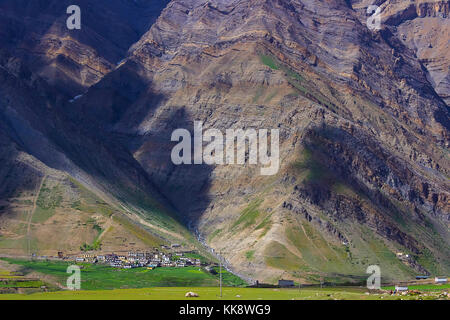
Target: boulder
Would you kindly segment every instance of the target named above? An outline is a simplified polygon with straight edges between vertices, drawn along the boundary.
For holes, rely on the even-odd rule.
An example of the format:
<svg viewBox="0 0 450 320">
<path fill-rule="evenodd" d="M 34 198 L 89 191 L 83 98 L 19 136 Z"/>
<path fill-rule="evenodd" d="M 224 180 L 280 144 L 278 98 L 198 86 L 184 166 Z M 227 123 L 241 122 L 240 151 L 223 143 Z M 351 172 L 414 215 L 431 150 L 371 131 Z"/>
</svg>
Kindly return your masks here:
<svg viewBox="0 0 450 320">
<path fill-rule="evenodd" d="M 185 297 L 199 297 L 199 295 L 197 293 L 193 292 L 187 292 L 185 295 Z"/>
</svg>

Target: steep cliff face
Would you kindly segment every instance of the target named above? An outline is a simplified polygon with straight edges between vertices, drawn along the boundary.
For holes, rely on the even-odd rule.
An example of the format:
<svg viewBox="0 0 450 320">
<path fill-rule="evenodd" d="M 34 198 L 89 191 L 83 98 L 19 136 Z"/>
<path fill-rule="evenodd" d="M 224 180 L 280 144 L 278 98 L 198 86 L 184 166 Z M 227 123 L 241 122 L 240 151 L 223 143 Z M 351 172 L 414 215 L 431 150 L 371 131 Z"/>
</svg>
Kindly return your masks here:
<svg viewBox="0 0 450 320">
<path fill-rule="evenodd" d="M 235 269 L 255 279 L 272 281 L 285 276 L 313 282 L 322 276 L 349 280 L 354 275 L 363 275 L 368 264 L 381 264 L 386 277 L 407 277 L 416 272 L 432 272 L 449 269 L 449 229 L 448 142 L 449 117 L 446 105 L 436 94 L 415 54 L 405 47 L 389 31 L 372 33 L 359 19 L 358 14 L 344 1 L 198 1 L 171 1 L 151 29 L 132 48 L 124 64 L 90 89 L 75 105 L 84 122 L 94 122 L 106 130 L 118 133 L 156 185 L 191 225 L 197 227 L 210 246 L 221 252 Z M 170 159 L 172 131 L 177 128 L 193 129 L 193 120 L 204 122 L 204 129 L 280 129 L 281 168 L 276 176 L 261 176 L 258 165 L 174 165 Z M 409 253 L 413 258 L 403 261 L 394 256 L 399 251 Z M 99 119 L 101 112 L 108 116 Z"/>
<path fill-rule="evenodd" d="M 400 41 L 399 46 L 394 47 L 398 50 L 404 51 L 404 47 L 408 48 L 417 57 L 419 62 L 427 69 L 427 78 L 441 98 L 449 105 L 450 100 L 449 96 L 450 88 L 450 55 L 448 38 L 450 33 L 450 1 L 432 0 L 415 0 L 413 1 L 378 1 L 377 3 L 382 10 L 380 15 L 382 23 L 382 28 L 394 34 Z M 363 23 L 366 18 L 365 10 L 371 1 L 352 1 L 353 6 L 360 14 L 360 18 Z"/>
<path fill-rule="evenodd" d="M 0 39 L 3 49 L 8 49 L 16 57 L 26 61 L 30 67 L 31 71 L 40 75 L 61 92 L 74 96 L 83 93 L 85 89 L 95 83 L 114 68 L 122 60 L 128 49 L 153 23 L 168 1 L 125 1 L 121 0 L 105 1 L 62 1 L 56 0 L 48 1 L 8 0 L 0 2 Z M 70 15 L 65 12 L 70 5 L 78 5 L 81 9 L 81 30 L 69 30 L 66 25 L 66 21 Z"/>
<path fill-rule="evenodd" d="M 450 270 L 449 195 L 450 162 L 448 156 L 450 122 L 448 108 L 444 101 L 446 89 L 439 91 L 431 72 L 408 42 L 399 37 L 405 15 L 399 2 L 385 2 L 383 6 L 394 5 L 388 27 L 374 33 L 365 26 L 364 1 L 266 0 L 236 1 L 214 0 L 173 0 L 164 8 L 156 21 L 129 50 L 121 64 L 102 73 L 81 97 L 72 102 L 59 98 L 55 111 L 64 121 L 52 131 L 53 143 L 98 184 L 112 186 L 113 196 L 120 200 L 138 191 L 177 213 L 180 220 L 200 233 L 203 240 L 227 259 L 233 269 L 250 278 L 273 282 L 282 277 L 314 283 L 321 278 L 334 281 L 354 281 L 364 278 L 367 265 L 379 264 L 384 278 L 407 278 L 418 272 L 445 273 Z M 276 175 L 262 176 L 258 165 L 175 165 L 171 160 L 171 133 L 178 128 L 193 130 L 193 121 L 203 121 L 203 129 L 213 128 L 225 133 L 227 129 L 278 129 L 280 134 L 280 169 Z M 75 127 L 61 139 L 55 137 L 69 124 Z M 397 252 L 408 254 L 408 258 L 397 258 Z M 441 56 L 440 47 L 429 51 Z M 149 213 L 140 210 L 142 220 Z"/>
</svg>

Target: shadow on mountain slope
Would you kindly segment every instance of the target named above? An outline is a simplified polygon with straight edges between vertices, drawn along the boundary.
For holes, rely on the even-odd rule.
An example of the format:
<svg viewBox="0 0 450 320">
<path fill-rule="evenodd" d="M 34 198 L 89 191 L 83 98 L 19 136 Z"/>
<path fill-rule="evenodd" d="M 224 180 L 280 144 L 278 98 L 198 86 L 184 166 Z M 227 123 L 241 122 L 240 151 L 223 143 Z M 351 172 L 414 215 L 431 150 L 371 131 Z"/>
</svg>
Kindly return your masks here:
<svg viewBox="0 0 450 320">
<path fill-rule="evenodd" d="M 40 1 L 18 0 L 6 0 L 0 2 L 0 40 L 2 47 L 11 51 L 15 57 L 22 59 L 30 68 L 32 72 L 40 75 L 59 91 L 72 97 L 81 93 L 88 87 L 102 78 L 105 74 L 114 69 L 117 63 L 125 57 L 130 46 L 137 41 L 150 28 L 167 4 L 169 0 L 159 1 L 140 1 L 102 0 L 98 1 L 82 0 L 60 0 Z M 69 16 L 66 11 L 70 5 L 78 5 L 81 10 L 81 30 L 67 30 L 66 21 Z"/>
<path fill-rule="evenodd" d="M 173 164 L 171 157 L 172 148 L 179 142 L 171 142 L 171 135 L 173 131 L 179 128 L 187 129 L 191 134 L 192 146 L 194 137 L 193 130 L 194 120 L 183 107 L 176 109 L 166 118 L 159 125 L 160 131 L 153 131 L 142 137 L 142 143 L 136 154 L 137 159 L 148 173 L 152 181 L 159 186 L 161 191 L 170 201 L 183 216 L 183 221 L 187 224 L 190 222 L 196 223 L 199 218 L 209 205 L 211 200 L 208 195 L 211 184 L 211 175 L 213 170 L 213 166 L 202 164 L 185 164 L 177 165 Z"/>
</svg>

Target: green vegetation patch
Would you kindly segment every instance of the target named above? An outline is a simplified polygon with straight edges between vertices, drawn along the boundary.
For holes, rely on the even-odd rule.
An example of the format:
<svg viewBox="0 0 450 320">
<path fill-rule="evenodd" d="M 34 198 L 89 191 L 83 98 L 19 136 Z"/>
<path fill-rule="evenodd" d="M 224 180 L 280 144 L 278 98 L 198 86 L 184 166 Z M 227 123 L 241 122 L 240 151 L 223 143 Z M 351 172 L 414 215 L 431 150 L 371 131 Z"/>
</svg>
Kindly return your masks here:
<svg viewBox="0 0 450 320">
<path fill-rule="evenodd" d="M 229 286 L 244 286 L 248 284 L 243 280 L 235 275 L 224 268 L 222 267 L 221 271 L 222 277 L 222 282 L 227 284 Z M 216 272 L 219 277 L 220 275 L 220 267 L 213 267 L 214 271 Z"/>
<path fill-rule="evenodd" d="M 0 288 L 39 288 L 42 286 L 44 286 L 44 282 L 39 280 L 0 280 Z"/>
<path fill-rule="evenodd" d="M 245 255 L 248 260 L 252 260 L 254 256 L 255 250 L 250 250 L 246 252 Z"/>
<path fill-rule="evenodd" d="M 260 98 L 263 94 L 264 93 L 264 89 L 263 87 L 259 87 L 256 92 L 255 96 L 254 96 L 252 101 L 253 103 L 257 103 Z"/>
<path fill-rule="evenodd" d="M 384 240 L 373 231 L 365 226 L 359 226 L 357 231 L 352 236 L 352 262 L 357 263 L 363 269 L 370 265 L 381 265 L 383 274 L 382 276 L 383 282 L 400 281 L 411 279 L 415 276 L 416 272 L 399 259 L 386 244 Z"/>
<path fill-rule="evenodd" d="M 269 214 L 256 226 L 255 230 L 258 230 L 263 229 L 263 232 L 259 235 L 259 239 L 260 238 L 264 237 L 271 228 L 272 226 L 271 214 Z"/>
<path fill-rule="evenodd" d="M 84 212 L 93 214 L 96 213 L 100 213 L 105 216 L 109 217 L 116 213 L 120 212 L 104 201 L 95 194 L 85 187 L 80 183 L 69 176 L 69 180 L 72 188 L 76 190 L 79 194 L 79 198 L 71 203 L 71 208 L 77 210 Z M 92 221 L 87 223 L 93 223 Z"/>
<path fill-rule="evenodd" d="M 47 221 L 50 217 L 54 215 L 56 208 L 60 207 L 63 199 L 62 194 L 62 190 L 60 185 L 57 185 L 51 188 L 45 186 L 45 182 L 41 188 L 36 203 L 36 209 L 33 214 L 32 221 L 34 223 L 41 223 Z"/>
<path fill-rule="evenodd" d="M 101 248 L 101 243 L 100 238 L 101 234 L 105 231 L 101 227 L 93 218 L 89 218 L 86 223 L 88 224 L 92 224 L 93 225 L 92 229 L 94 229 L 97 233 L 97 234 L 91 245 L 84 243 L 80 248 L 81 251 L 93 251 L 100 250 Z"/>
<path fill-rule="evenodd" d="M 43 209 L 52 209 L 56 208 L 60 206 L 63 198 L 62 197 L 62 191 L 60 186 L 58 185 L 51 188 L 46 187 L 44 182 L 44 184 L 41 189 L 36 203 L 38 207 L 42 208 Z"/>
<path fill-rule="evenodd" d="M 32 218 L 32 222 L 35 223 L 41 223 L 46 221 L 50 218 L 55 214 L 55 212 L 54 208 L 44 209 L 40 207 L 36 207 L 35 211 Z"/>
<path fill-rule="evenodd" d="M 322 164 L 318 156 L 310 148 L 305 146 L 301 153 L 300 159 L 294 163 L 294 168 L 300 172 L 307 171 L 305 182 L 331 185 L 335 183 L 334 176 L 330 172 L 328 168 Z"/>
<path fill-rule="evenodd" d="M 158 268 L 151 270 L 145 268 L 123 269 L 113 268 L 105 265 L 95 264 L 82 264 L 81 275 L 81 286 L 82 290 L 97 290 L 127 288 L 165 287 L 182 286 L 218 286 L 219 274 L 215 275 L 199 267 L 167 268 Z M 66 271 L 70 263 L 55 261 L 34 261 L 15 259 L 1 258 L 10 263 L 23 266 L 23 272 L 36 272 L 55 277 L 59 283 L 65 285 L 68 275 Z M 224 271 L 223 276 L 223 282 L 225 286 L 232 286 L 238 284 L 240 279 L 235 276 Z"/>
<path fill-rule="evenodd" d="M 259 207 L 263 200 L 259 199 L 255 199 L 257 200 L 252 201 L 241 213 L 240 217 L 234 222 L 231 228 L 232 229 L 234 229 L 238 227 L 242 228 L 246 228 L 255 224 L 260 214 Z"/>
<path fill-rule="evenodd" d="M 209 235 L 208 240 L 209 242 L 213 240 L 215 237 L 219 235 L 222 230 L 223 229 L 217 229 L 215 230 Z"/>
<path fill-rule="evenodd" d="M 196 253 L 184 253 L 184 257 L 189 258 L 195 259 L 199 259 L 202 264 L 205 264 L 213 262 L 209 259 L 200 254 Z"/>
<path fill-rule="evenodd" d="M 304 223 L 301 227 L 291 227 L 286 230 L 286 236 L 301 254 L 304 261 L 310 268 L 317 268 L 317 270 L 324 271 L 330 273 L 350 273 L 353 271 L 349 267 L 350 262 L 347 258 L 347 254 L 345 249 L 330 245 L 317 230 L 308 223 Z"/>
<path fill-rule="evenodd" d="M 85 243 L 80 246 L 80 250 L 85 252 L 88 251 L 93 251 L 100 250 L 101 248 L 101 243 L 97 241 L 94 241 L 93 244 L 89 245 L 90 244 Z"/>
<path fill-rule="evenodd" d="M 279 65 L 275 60 L 275 59 L 268 55 L 260 55 L 261 62 L 265 65 L 274 70 L 278 70 L 280 69 Z"/>
<path fill-rule="evenodd" d="M 134 223 L 124 215 L 114 215 L 113 220 L 119 223 L 132 234 L 142 241 L 142 242 L 151 247 L 157 247 L 165 242 L 161 240 L 161 239 L 153 235 L 138 224 Z"/>
<path fill-rule="evenodd" d="M 292 271 L 296 270 L 300 270 L 304 264 L 302 260 L 297 256 L 288 250 L 285 246 L 278 242 L 274 241 L 267 246 L 264 253 L 265 257 L 266 264 L 274 268 Z"/>
<path fill-rule="evenodd" d="M 320 104 L 336 112 L 336 107 L 333 103 L 329 101 L 327 97 L 318 90 L 312 87 L 310 83 L 308 83 L 304 77 L 287 66 L 279 62 L 276 58 L 269 55 L 264 55 L 262 54 L 259 56 L 262 63 L 267 66 L 273 70 L 280 70 L 284 71 L 287 82 L 295 88 L 297 92 L 301 94 L 307 98 Z"/>
<path fill-rule="evenodd" d="M 137 289 L 104 290 L 78 291 L 65 291 L 42 293 L 26 294 L 0 294 L 0 299 L 31 300 L 190 300 L 194 299 L 185 297 L 186 292 L 192 291 L 198 293 L 200 300 L 307 300 L 328 300 L 332 299 L 343 300 L 410 300 L 417 300 L 418 296 L 395 296 L 376 294 L 366 295 L 367 289 L 347 287 L 320 288 L 284 289 L 262 288 L 251 288 L 229 287 L 223 288 L 223 296 L 219 299 L 219 289 L 216 287 L 188 287 L 160 287 Z M 430 300 L 436 299 L 436 297 L 430 295 L 421 299 Z"/>
</svg>

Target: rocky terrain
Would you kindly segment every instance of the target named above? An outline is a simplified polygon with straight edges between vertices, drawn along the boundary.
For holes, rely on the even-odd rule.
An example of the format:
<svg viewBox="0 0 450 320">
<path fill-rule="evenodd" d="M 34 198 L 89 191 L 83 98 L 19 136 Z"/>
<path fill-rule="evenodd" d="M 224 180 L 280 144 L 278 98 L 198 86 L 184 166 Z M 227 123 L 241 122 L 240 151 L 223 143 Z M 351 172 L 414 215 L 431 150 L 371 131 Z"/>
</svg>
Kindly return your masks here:
<svg viewBox="0 0 450 320">
<path fill-rule="evenodd" d="M 385 279 L 407 279 L 418 273 L 443 274 L 450 272 L 450 224 L 448 72 L 448 1 L 377 1 L 383 9 L 382 29 L 373 32 L 365 26 L 367 1 L 259 0 L 172 0 L 157 14 L 152 1 L 141 1 L 146 10 L 121 10 L 132 5 L 127 1 L 117 1 L 104 12 L 107 21 L 121 21 L 105 31 L 102 20 L 86 18 L 86 29 L 66 31 L 62 23 L 49 33 L 23 30 L 19 43 L 39 43 L 39 53 L 21 49 L 3 32 L 0 41 L 9 41 L 2 54 L 1 118 L 2 166 L 0 177 L 3 187 L 3 221 L 13 210 L 8 205 L 24 190 L 36 190 L 50 169 L 79 182 L 117 211 L 165 240 L 182 233 L 187 242 L 192 241 L 184 228 L 197 231 L 208 245 L 225 258 L 235 271 L 254 280 L 273 282 L 282 278 L 305 282 L 362 280 L 368 265 L 379 264 Z M 170 159 L 172 131 L 178 128 L 193 130 L 193 121 L 202 121 L 204 129 L 280 129 L 280 170 L 274 176 L 261 176 L 258 165 L 174 165 Z M 9 5 L 0 10 L 0 24 L 7 24 L 22 9 Z M 10 227 L 2 225 L 0 246 L 7 247 L 11 240 Z M 65 21 L 58 3 L 50 7 L 61 14 L 58 21 Z M 31 159 L 43 168 L 35 169 L 22 158 Z M 155 11 L 155 22 L 140 17 Z M 66 202 L 76 201 L 71 191 Z M 61 42 L 54 49 L 51 38 Z M 91 41 L 94 34 L 103 41 Z M 72 68 L 63 62 L 70 59 Z"/>
<path fill-rule="evenodd" d="M 83 32 L 90 36 L 94 33 L 88 29 L 90 23 L 96 23 L 96 17 L 88 19 L 84 29 L 69 32 L 65 27 L 65 9 L 71 3 L 27 1 L 3 1 L 0 22 L 8 26 L 10 32 L 3 34 L 0 56 L 0 75 L 2 83 L 0 90 L 0 115 L 1 203 L 0 248 L 4 253 L 21 255 L 35 253 L 53 255 L 58 251 L 79 251 L 80 246 L 85 243 L 90 245 L 101 236 L 103 249 L 142 247 L 163 243 L 193 241 L 187 230 L 171 217 L 171 207 L 148 180 L 132 156 L 115 144 L 113 138 L 109 143 L 100 142 L 102 138 L 83 129 L 81 123 L 71 122 L 69 118 L 71 97 L 82 92 L 88 83 L 81 84 L 84 70 L 93 70 L 90 66 L 80 60 L 87 52 L 116 48 L 114 52 L 104 52 L 92 61 L 102 59 L 117 60 L 125 54 L 126 49 L 139 34 L 132 31 L 116 39 L 103 29 L 103 36 L 108 38 L 109 47 L 103 47 L 105 41 L 98 43 L 82 38 Z M 38 37 L 42 48 L 46 45 L 46 37 L 60 38 L 62 33 L 68 33 L 69 39 L 81 37 L 81 50 L 76 52 L 68 49 L 59 55 L 76 67 L 77 73 L 68 74 L 63 66 L 48 58 L 49 54 L 43 52 L 23 49 L 37 43 L 29 37 Z M 153 20 L 157 5 L 143 2 L 144 8 L 137 3 L 133 7 L 122 1 L 116 1 L 112 7 L 102 6 L 112 10 L 113 16 L 124 15 L 119 21 L 126 21 L 127 15 L 138 16 L 132 23 L 143 28 Z M 36 21 L 41 21 L 44 26 L 56 25 L 52 32 L 44 33 L 44 29 L 35 29 Z M 19 26 L 12 21 L 21 20 L 23 12 L 30 16 L 29 25 Z M 153 215 L 151 224 L 145 221 L 152 211 Z M 48 78 L 46 71 L 51 69 L 53 77 Z M 145 211 L 145 218 L 139 217 Z"/>
<path fill-rule="evenodd" d="M 405 46 L 411 51 L 426 70 L 428 80 L 434 88 L 437 94 L 449 105 L 450 80 L 450 61 L 449 44 L 450 24 L 449 20 L 450 8 L 450 2 L 438 0 L 416 0 L 412 1 L 376 1 L 382 10 L 381 17 L 383 28 L 387 31 L 393 33 L 400 42 L 395 48 L 403 51 Z M 353 8 L 360 13 L 360 18 L 362 22 L 366 19 L 366 9 L 371 1 L 352 1 Z"/>
<path fill-rule="evenodd" d="M 150 27 L 168 1 L 82 1 L 60 1 L 56 0 L 44 1 L 17 0 L 19 1 L 3 1 L 0 5 L 0 39 L 2 48 L 6 48 L 16 57 L 27 63 L 32 72 L 40 76 L 61 93 L 76 94 L 94 84 L 118 65 L 130 46 Z M 70 4 L 76 4 L 82 8 L 82 28 L 76 32 L 67 28 L 66 23 L 67 17 L 66 10 Z"/>
</svg>

